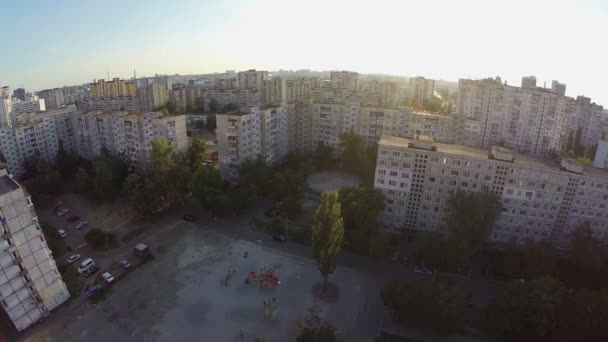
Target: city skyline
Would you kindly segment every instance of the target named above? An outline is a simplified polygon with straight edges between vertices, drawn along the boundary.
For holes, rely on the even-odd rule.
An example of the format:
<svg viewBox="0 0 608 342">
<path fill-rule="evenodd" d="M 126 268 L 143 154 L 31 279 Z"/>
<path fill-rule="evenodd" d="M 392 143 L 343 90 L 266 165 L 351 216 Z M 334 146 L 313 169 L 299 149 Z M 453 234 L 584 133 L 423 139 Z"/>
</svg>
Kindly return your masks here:
<svg viewBox="0 0 608 342">
<path fill-rule="evenodd" d="M 608 93 L 602 89 L 606 73 L 601 59 L 608 53 L 608 29 L 602 24 L 608 16 L 608 6 L 593 0 L 580 4 L 569 1 L 512 2 L 500 11 L 500 16 L 492 15 L 498 5 L 479 1 L 452 4 L 448 2 L 421 3 L 385 2 L 372 8 L 343 2 L 330 3 L 285 4 L 281 2 L 241 0 L 227 3 L 184 1 L 171 8 L 159 1 L 121 3 L 110 1 L 102 4 L 65 2 L 32 6 L 19 3 L 6 4 L 1 15 L 0 28 L 11 37 L 11 43 L 0 57 L 2 68 L 0 83 L 16 88 L 22 85 L 30 91 L 90 82 L 94 79 L 107 78 L 108 66 L 111 77 L 130 78 L 137 69 L 137 75 L 205 73 L 250 69 L 275 70 L 281 69 L 348 70 L 364 73 L 380 73 L 456 81 L 460 78 L 478 78 L 500 76 L 511 85 L 519 84 L 522 76 L 535 75 L 540 85 L 556 80 L 566 84 L 568 96 L 584 95 L 601 104 L 608 104 Z M 301 24 L 294 24 L 294 18 L 301 20 Z"/>
</svg>

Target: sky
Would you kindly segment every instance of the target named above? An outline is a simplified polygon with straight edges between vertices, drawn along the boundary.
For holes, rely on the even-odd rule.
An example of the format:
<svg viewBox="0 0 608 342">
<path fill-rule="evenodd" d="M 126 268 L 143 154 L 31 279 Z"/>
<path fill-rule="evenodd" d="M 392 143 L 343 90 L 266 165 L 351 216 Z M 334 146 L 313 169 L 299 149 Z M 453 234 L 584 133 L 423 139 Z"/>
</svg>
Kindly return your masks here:
<svg viewBox="0 0 608 342">
<path fill-rule="evenodd" d="M 586 95 L 599 104 L 608 105 L 608 0 L 417 0 L 376 0 L 372 1 L 314 0 L 299 1 L 281 0 L 233 0 L 215 1 L 193 0 L 116 0 L 94 1 L 71 0 L 5 1 L 0 8 L 0 30 L 4 37 L 0 55 L 0 85 L 22 86 L 31 91 L 57 86 L 80 84 L 107 77 L 108 66 L 111 77 L 130 78 L 136 68 L 137 75 L 206 73 L 248 69 L 275 70 L 282 69 L 347 70 L 451 80 L 500 76 L 510 84 L 519 85 L 522 76 L 535 75 L 540 85 L 556 80 L 566 84 L 568 96 Z"/>
</svg>

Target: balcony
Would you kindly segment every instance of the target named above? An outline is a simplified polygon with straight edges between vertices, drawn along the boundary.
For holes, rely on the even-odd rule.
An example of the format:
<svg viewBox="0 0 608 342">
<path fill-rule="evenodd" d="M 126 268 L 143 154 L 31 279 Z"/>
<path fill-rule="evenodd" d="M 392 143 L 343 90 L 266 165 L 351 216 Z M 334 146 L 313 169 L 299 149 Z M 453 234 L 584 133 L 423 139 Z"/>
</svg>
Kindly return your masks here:
<svg viewBox="0 0 608 342">
<path fill-rule="evenodd" d="M 13 263 L 16 265 L 18 265 L 22 263 L 22 260 L 20 256 L 18 256 L 13 259 Z"/>
<path fill-rule="evenodd" d="M 7 239 L 11 238 L 11 234 L 10 231 L 6 230 L 2 233 L 2 238 L 6 240 Z"/>
<path fill-rule="evenodd" d="M 15 252 L 17 249 L 17 247 L 15 245 L 11 244 L 9 244 L 5 249 L 6 252 L 11 253 Z"/>
</svg>

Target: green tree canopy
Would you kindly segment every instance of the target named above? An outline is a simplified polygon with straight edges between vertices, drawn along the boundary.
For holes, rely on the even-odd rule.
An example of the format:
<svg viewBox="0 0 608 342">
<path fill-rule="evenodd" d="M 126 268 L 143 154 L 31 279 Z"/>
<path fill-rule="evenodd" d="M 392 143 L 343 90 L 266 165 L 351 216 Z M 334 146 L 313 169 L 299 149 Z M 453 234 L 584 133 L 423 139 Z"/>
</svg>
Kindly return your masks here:
<svg viewBox="0 0 608 342">
<path fill-rule="evenodd" d="M 318 268 L 324 279 L 323 289 L 325 292 L 328 276 L 335 270 L 337 257 L 342 247 L 344 231 L 344 227 L 338 195 L 336 192 L 326 192 L 322 194 L 320 206 L 317 209 L 312 229 L 312 237 L 313 255 L 317 263 Z"/>
<path fill-rule="evenodd" d="M 553 335 L 553 340 L 559 342 L 579 341 L 584 342 L 605 341 L 608 335 L 608 289 L 603 289 L 599 291 L 581 290 L 565 296 L 557 315 L 557 332 Z"/>
<path fill-rule="evenodd" d="M 334 150 L 331 146 L 321 143 L 319 143 L 315 152 L 313 160 L 315 161 L 318 170 L 322 170 L 329 169 L 333 165 L 335 161 L 334 156 Z"/>
<path fill-rule="evenodd" d="M 502 339 L 510 341 L 551 341 L 553 333 L 556 329 L 557 319 L 556 314 L 561 302 L 564 290 L 560 282 L 548 277 L 525 282 L 515 280 L 510 282 L 504 290 L 486 310 L 486 323 L 490 333 Z"/>
<path fill-rule="evenodd" d="M 440 280 L 421 279 L 408 281 L 393 281 L 384 287 L 381 292 L 381 298 L 384 304 L 391 309 L 396 319 L 403 322 L 407 321 L 429 330 L 440 332 L 458 331 L 463 328 L 467 316 L 466 299 L 462 291 L 451 282 Z"/>
<path fill-rule="evenodd" d="M 215 114 L 210 114 L 209 116 L 208 114 L 206 121 L 205 126 L 208 131 L 212 131 L 216 129 L 217 127 L 216 118 Z"/>
<path fill-rule="evenodd" d="M 300 332 L 296 339 L 297 342 L 337 342 L 338 340 L 335 328 L 330 324 L 324 321 L 323 322 L 319 316 L 321 308 L 317 305 L 316 305 L 309 308 L 308 307 L 309 317 L 300 322 L 299 323 Z"/>
<path fill-rule="evenodd" d="M 201 139 L 197 137 L 191 137 L 189 140 L 188 153 L 187 151 L 188 159 L 188 164 L 192 170 L 196 170 L 202 164 L 205 159 L 205 142 Z"/>
<path fill-rule="evenodd" d="M 212 113 L 217 113 L 218 109 L 218 104 L 216 99 L 212 97 L 209 103 L 209 112 Z"/>
</svg>

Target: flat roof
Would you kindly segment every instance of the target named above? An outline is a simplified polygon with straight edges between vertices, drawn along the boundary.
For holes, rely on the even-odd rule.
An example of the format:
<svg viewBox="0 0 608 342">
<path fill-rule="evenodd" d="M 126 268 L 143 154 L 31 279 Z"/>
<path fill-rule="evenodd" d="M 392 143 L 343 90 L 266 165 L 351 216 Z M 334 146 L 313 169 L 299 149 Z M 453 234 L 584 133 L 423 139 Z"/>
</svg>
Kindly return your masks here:
<svg viewBox="0 0 608 342">
<path fill-rule="evenodd" d="M 436 147 L 438 152 L 480 159 L 488 159 L 488 154 L 489 150 L 461 145 L 434 142 L 432 145 Z M 512 154 L 515 160 L 513 163 L 517 165 L 522 165 L 537 168 L 572 173 L 567 171 L 563 171 L 560 164 L 560 161 L 549 158 L 532 156 L 517 153 L 513 152 Z M 403 138 L 392 136 L 383 136 L 380 140 L 379 144 L 390 145 L 400 147 L 409 147 L 409 144 L 414 142 L 414 139 Z M 587 166 L 585 166 L 582 175 L 608 180 L 608 170 Z"/>
<path fill-rule="evenodd" d="M 3 195 L 19 188 L 19 186 L 12 178 L 7 175 L 4 175 L 0 177 L 0 194 Z"/>
</svg>

